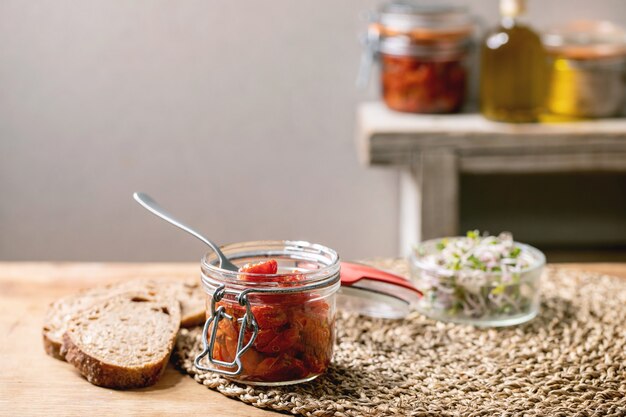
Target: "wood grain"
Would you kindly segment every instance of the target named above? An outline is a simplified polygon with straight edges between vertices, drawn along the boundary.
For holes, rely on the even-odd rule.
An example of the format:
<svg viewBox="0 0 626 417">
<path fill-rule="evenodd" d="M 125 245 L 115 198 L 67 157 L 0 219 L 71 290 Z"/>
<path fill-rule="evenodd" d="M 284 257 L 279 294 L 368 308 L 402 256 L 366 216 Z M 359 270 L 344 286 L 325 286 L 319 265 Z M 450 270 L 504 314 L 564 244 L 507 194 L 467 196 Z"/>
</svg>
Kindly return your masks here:
<svg viewBox="0 0 626 417">
<path fill-rule="evenodd" d="M 367 165 L 408 165 L 416 162 L 415 155 L 428 151 L 441 150 L 452 152 L 458 157 L 459 172 L 472 173 L 520 173 L 590 171 L 626 171 L 626 120 L 622 118 L 565 123 L 511 124 L 492 122 L 477 114 L 429 115 L 407 114 L 391 111 L 378 101 L 359 105 L 357 117 L 357 144 L 360 161 Z"/>
<path fill-rule="evenodd" d="M 442 236 L 451 236 L 456 235 L 459 228 L 459 180 L 456 155 L 452 152 L 445 150 L 436 150 L 421 153 L 419 164 L 412 166 L 421 194 L 421 210 L 413 214 L 421 221 L 421 240 L 426 240 Z"/>
<path fill-rule="evenodd" d="M 189 377 L 180 373 L 170 365 L 163 377 L 155 386 L 145 389 L 125 391 L 119 391 L 96 387 L 90 384 L 79 375 L 72 366 L 47 356 L 42 348 L 41 331 L 44 311 L 48 304 L 58 297 L 95 284 L 125 280 L 141 277 L 169 277 L 173 279 L 199 275 L 198 264 L 87 264 L 65 263 L 0 263 L 0 361 L 0 416 L 38 415 L 54 416 L 129 415 L 155 416 L 168 415 L 245 416 L 270 416 L 278 413 L 262 410 L 225 397 L 200 385 Z"/>
<path fill-rule="evenodd" d="M 30 415 L 62 416 L 109 415 L 152 415 L 263 416 L 278 415 L 277 413 L 261 410 L 227 398 L 198 384 L 189 377 L 181 374 L 170 366 L 162 379 L 153 387 L 139 390 L 119 391 L 96 387 L 85 381 L 70 365 L 47 356 L 44 352 L 41 339 L 41 326 L 44 312 L 48 304 L 56 298 L 93 285 L 142 277 L 167 277 L 174 279 L 198 275 L 198 264 L 113 264 L 91 263 L 0 263 L 0 389 L 0 416 Z M 569 268 L 577 268 L 626 277 L 626 263 L 614 264 L 563 264 Z"/>
</svg>

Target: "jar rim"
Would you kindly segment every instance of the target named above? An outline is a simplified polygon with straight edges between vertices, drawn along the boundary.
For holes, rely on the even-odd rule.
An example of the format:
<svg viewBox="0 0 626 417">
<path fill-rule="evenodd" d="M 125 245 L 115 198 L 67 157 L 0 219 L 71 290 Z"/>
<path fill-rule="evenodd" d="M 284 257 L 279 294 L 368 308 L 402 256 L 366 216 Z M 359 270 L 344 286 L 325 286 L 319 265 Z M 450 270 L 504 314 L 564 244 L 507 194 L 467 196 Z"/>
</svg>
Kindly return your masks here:
<svg viewBox="0 0 626 417">
<path fill-rule="evenodd" d="M 287 240 L 263 240 L 261 241 L 250 241 L 227 244 L 219 247 L 234 264 L 237 258 L 248 258 L 256 256 L 269 260 L 273 257 L 289 257 L 303 261 L 314 263 L 321 267 L 307 271 L 285 272 L 274 274 L 263 274 L 231 271 L 218 267 L 216 263 L 218 259 L 216 254 L 212 251 L 206 253 L 201 259 L 202 279 L 205 284 L 205 271 L 218 275 L 221 283 L 259 288 L 294 287 L 305 288 L 316 285 L 325 280 L 329 280 L 329 284 L 339 280 L 340 258 L 336 251 L 323 245 L 305 241 Z M 280 281 L 280 277 L 289 277 L 295 274 L 300 275 L 303 279 L 291 282 Z M 249 281 L 241 277 L 261 277 L 272 279 L 271 281 Z M 227 256 L 232 254 L 236 256 Z"/>
<path fill-rule="evenodd" d="M 598 20 L 575 20 L 566 24 L 554 27 L 544 32 L 542 36 L 542 41 L 548 52 L 569 58 L 582 60 L 603 58 L 618 57 L 626 55 L 626 30 L 619 26 L 608 21 Z"/>
<path fill-rule="evenodd" d="M 415 32 L 426 36 L 430 38 L 447 35 L 468 36 L 474 29 L 474 22 L 465 7 L 437 3 L 428 5 L 404 1 L 395 1 L 383 5 L 379 10 L 378 20 L 382 30 L 386 31 L 409 34 Z"/>
<path fill-rule="evenodd" d="M 393 37 L 382 39 L 379 44 L 379 52 L 387 55 L 420 57 L 461 56 L 467 54 L 471 45 L 471 41 L 467 39 L 445 42 L 441 42 L 426 44 L 418 44 L 411 42 L 411 40 L 405 37 Z"/>
</svg>

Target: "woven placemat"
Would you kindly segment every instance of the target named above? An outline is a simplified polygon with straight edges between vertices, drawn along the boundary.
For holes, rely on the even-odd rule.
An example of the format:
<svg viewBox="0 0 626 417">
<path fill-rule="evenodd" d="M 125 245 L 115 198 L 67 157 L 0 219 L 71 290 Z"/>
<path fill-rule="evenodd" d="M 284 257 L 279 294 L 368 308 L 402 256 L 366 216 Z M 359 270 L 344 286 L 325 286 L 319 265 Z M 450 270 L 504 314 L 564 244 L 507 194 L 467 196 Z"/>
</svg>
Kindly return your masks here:
<svg viewBox="0 0 626 417">
<path fill-rule="evenodd" d="M 174 359 L 180 369 L 205 386 L 255 406 L 310 416 L 354 416 L 387 415 L 438 416 L 518 416 L 626 416 L 626 279 L 550 267 L 545 271 L 542 284 L 543 303 L 540 315 L 527 324 L 503 329 L 481 329 L 470 326 L 440 323 L 414 313 L 404 320 L 372 319 L 341 313 L 337 320 L 338 340 L 332 366 L 327 373 L 311 383 L 277 388 L 261 388 L 234 384 L 215 374 L 199 372 L 193 367 L 193 359 L 200 349 L 200 329 L 181 330 Z M 403 273 L 406 267 L 402 261 L 377 265 Z"/>
</svg>

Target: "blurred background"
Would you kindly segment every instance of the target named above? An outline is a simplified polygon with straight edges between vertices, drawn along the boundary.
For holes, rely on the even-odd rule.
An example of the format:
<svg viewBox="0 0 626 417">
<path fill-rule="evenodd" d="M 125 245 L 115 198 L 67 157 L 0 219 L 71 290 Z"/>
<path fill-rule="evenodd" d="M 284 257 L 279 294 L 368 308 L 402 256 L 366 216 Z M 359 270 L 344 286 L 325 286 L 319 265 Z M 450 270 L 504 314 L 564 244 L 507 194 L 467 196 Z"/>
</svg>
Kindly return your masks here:
<svg viewBox="0 0 626 417">
<path fill-rule="evenodd" d="M 361 49 L 357 36 L 365 31 L 364 12 L 377 9 L 379 2 L 358 0 L 175 1 L 147 0 L 132 1 L 0 0 L 0 260 L 196 261 L 205 250 L 200 243 L 143 211 L 131 198 L 132 191 L 146 191 L 175 213 L 219 243 L 261 239 L 304 239 L 332 246 L 346 259 L 399 255 L 404 249 L 398 247 L 398 172 L 391 168 L 369 168 L 359 164 L 354 144 L 356 104 L 379 98 L 375 82 L 365 91 L 356 90 L 355 81 Z M 462 178 L 461 228 L 509 229 L 519 238 L 559 254 L 560 259 L 596 259 L 601 252 L 623 257 L 626 240 L 626 176 L 618 173 L 518 178 L 469 176 Z M 529 0 L 528 19 L 538 30 L 552 23 L 582 17 L 606 20 L 626 26 L 626 3 L 622 0 Z M 497 0 L 448 1 L 467 6 L 487 24 L 495 24 L 498 14 Z M 504 188 L 513 181 L 517 184 L 510 196 L 495 195 L 489 191 Z"/>
</svg>

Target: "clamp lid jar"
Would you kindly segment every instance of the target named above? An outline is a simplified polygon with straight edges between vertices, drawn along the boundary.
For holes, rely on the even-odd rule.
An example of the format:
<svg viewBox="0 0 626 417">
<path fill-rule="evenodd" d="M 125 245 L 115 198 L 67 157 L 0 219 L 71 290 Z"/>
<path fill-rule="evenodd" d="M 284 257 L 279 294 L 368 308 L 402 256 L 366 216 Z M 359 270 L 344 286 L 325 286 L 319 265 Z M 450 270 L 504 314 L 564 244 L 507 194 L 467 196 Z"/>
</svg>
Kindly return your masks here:
<svg viewBox="0 0 626 417">
<path fill-rule="evenodd" d="M 340 285 L 339 274 L 339 258 L 336 252 L 324 246 L 300 241 L 260 241 L 240 243 L 223 246 L 222 251 L 242 272 L 227 271 L 218 267 L 219 262 L 214 253 L 208 253 L 201 261 L 202 282 L 207 295 L 207 320 L 203 332 L 204 351 L 194 361 L 198 369 L 216 372 L 236 381 L 252 385 L 284 385 L 310 381 L 325 372 L 331 361 L 335 336 L 335 297 Z M 265 265 L 273 265 L 274 270 L 265 269 Z"/>
<path fill-rule="evenodd" d="M 382 6 L 379 12 L 372 20 L 369 26 L 359 80 L 362 85 L 369 74 L 369 68 L 377 58 L 381 65 L 381 86 L 383 99 L 388 107 L 398 111 L 420 113 L 450 113 L 459 111 L 464 103 L 466 93 L 467 73 L 466 63 L 470 49 L 475 26 L 472 18 L 464 8 L 442 5 L 420 5 L 409 2 L 394 2 Z"/>
<path fill-rule="evenodd" d="M 551 113 L 576 118 L 591 118 L 617 116 L 622 111 L 625 97 L 624 83 L 626 68 L 626 30 L 607 21 L 587 21 L 581 20 L 550 29 L 543 34 L 542 41 L 549 54 L 550 74 L 550 85 L 547 106 Z"/>
</svg>

